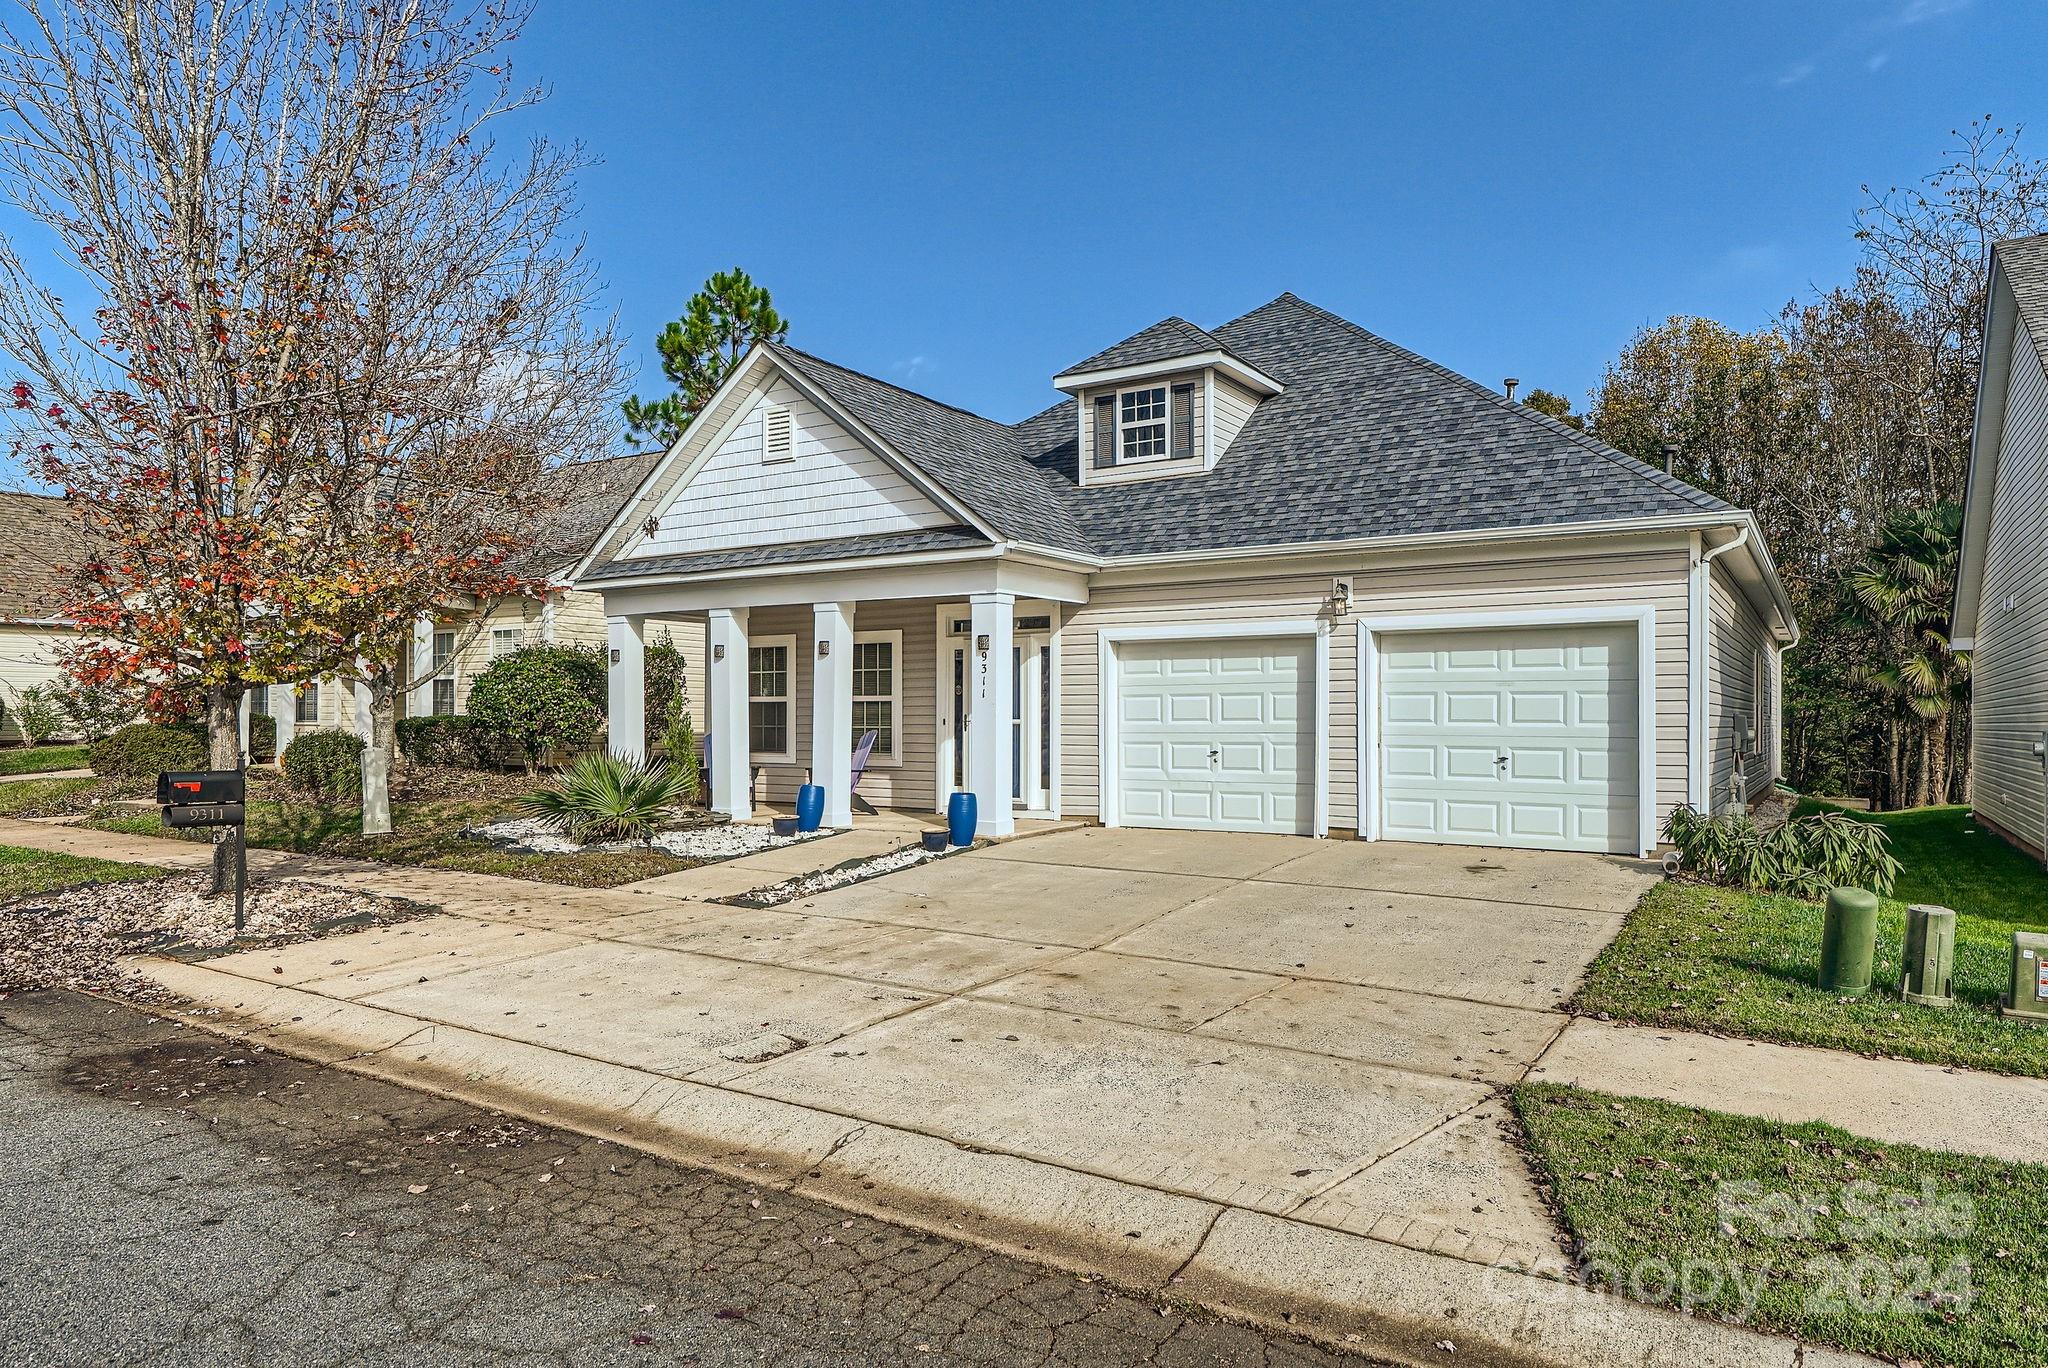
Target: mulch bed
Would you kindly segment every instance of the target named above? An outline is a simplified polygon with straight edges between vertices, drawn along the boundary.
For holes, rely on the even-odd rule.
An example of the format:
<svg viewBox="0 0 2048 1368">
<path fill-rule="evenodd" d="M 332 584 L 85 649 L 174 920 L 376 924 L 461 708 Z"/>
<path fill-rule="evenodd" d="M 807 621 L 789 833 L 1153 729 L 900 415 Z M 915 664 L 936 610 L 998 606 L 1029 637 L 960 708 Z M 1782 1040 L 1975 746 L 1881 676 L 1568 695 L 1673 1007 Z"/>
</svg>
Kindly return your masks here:
<svg viewBox="0 0 2048 1368">
<path fill-rule="evenodd" d="M 148 953 L 195 959 L 257 946 L 277 946 L 431 915 L 432 909 L 413 902 L 291 880 L 257 880 L 248 887 L 244 933 L 238 940 L 233 931 L 233 894 L 209 896 L 207 874 L 184 874 L 158 879 L 88 885 L 55 893 L 31 895 L 0 908 L 0 995 L 58 987 L 142 1001 L 167 1001 L 176 996 L 120 964 L 123 957 Z"/>
</svg>

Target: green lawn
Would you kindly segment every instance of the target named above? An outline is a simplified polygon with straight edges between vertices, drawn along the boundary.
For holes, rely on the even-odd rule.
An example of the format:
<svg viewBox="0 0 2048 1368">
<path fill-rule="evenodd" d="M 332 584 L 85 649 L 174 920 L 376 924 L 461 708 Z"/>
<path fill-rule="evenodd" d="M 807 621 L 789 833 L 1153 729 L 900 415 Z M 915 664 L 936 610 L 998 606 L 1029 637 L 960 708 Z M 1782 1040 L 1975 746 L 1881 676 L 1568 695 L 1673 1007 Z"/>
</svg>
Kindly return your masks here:
<svg viewBox="0 0 2048 1368">
<path fill-rule="evenodd" d="M 74 744 L 50 744 L 36 747 L 0 749 L 0 775 L 26 774 L 87 767 L 87 746 Z"/>
<path fill-rule="evenodd" d="M 594 852 L 571 854 L 517 854 L 461 834 L 464 827 L 483 824 L 512 814 L 503 800 L 454 799 L 393 804 L 393 834 L 367 838 L 360 833 L 360 811 L 353 805 L 325 806 L 254 798 L 248 805 L 250 846 L 374 860 L 395 864 L 489 874 L 583 887 L 608 887 L 687 868 L 693 863 L 658 851 Z M 146 835 L 169 835 L 155 813 L 99 819 L 90 824 L 103 829 Z"/>
<path fill-rule="evenodd" d="M 14 780 L 0 784 L 0 817 L 45 815 L 65 805 L 64 800 L 99 786 L 103 781 L 89 777 Z"/>
<path fill-rule="evenodd" d="M 161 877 L 169 871 L 154 866 L 133 864 L 0 845 L 0 903 L 10 902 L 27 895 L 51 892 L 92 883 Z"/>
<path fill-rule="evenodd" d="M 1881 911 L 1873 993 L 1860 1000 L 1840 1000 L 1816 987 L 1823 909 L 1817 904 L 1679 881 L 1657 885 L 1631 915 L 1617 939 L 1596 959 L 1572 1009 L 1638 1023 L 1881 1054 L 2016 1074 L 2048 1076 L 2048 1032 L 2005 1021 L 1994 1010 L 2009 980 L 2010 932 L 2024 926 L 2042 927 L 2048 912 L 2048 875 L 1998 839 L 1972 827 L 1963 808 L 1941 808 L 1880 816 L 1904 869 L 1898 887 Z M 1898 998 L 1905 910 L 1906 902 L 1937 902 L 1958 911 L 1954 985 L 1959 1005 L 1949 1010 L 1914 1006 Z"/>
<path fill-rule="evenodd" d="M 1642 1099 L 1626 1099 L 1551 1085 L 1521 1085 L 1512 1090 L 1535 1168 L 1546 1182 L 1595 1282 L 1624 1294 L 1883 1357 L 1975 1368 L 2048 1362 L 2048 1200 L 2048 1169 L 1871 1142 L 1825 1125 L 1783 1125 Z"/>
</svg>

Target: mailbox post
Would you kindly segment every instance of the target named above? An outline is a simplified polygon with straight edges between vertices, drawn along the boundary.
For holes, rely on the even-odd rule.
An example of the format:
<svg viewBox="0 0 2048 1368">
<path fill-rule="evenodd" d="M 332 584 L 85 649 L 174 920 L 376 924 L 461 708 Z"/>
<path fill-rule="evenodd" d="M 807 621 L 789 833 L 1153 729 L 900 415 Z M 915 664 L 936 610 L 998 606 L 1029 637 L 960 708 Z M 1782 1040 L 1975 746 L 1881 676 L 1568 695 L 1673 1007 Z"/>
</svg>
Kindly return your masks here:
<svg viewBox="0 0 2048 1368">
<path fill-rule="evenodd" d="M 238 938 L 245 928 L 246 852 L 245 830 L 246 792 L 245 772 L 238 770 L 159 773 L 156 796 L 166 826 L 175 829 L 205 827 L 230 829 L 235 861 L 234 928 Z"/>
</svg>

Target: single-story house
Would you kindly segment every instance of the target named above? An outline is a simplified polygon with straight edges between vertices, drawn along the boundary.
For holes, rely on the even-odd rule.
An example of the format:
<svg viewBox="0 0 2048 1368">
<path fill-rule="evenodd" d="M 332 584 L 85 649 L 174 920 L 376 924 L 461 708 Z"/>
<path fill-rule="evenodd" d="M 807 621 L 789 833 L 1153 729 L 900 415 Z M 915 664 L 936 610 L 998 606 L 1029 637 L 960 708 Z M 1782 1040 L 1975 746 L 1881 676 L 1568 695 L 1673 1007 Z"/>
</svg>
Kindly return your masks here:
<svg viewBox="0 0 2048 1368">
<path fill-rule="evenodd" d="M 1636 853 L 1653 850 L 1669 809 L 1746 803 L 1778 777 L 1780 661 L 1798 626 L 1752 515 L 1288 294 L 1211 331 L 1170 317 L 1053 375 L 1062 400 L 1015 425 L 978 416 L 781 344 L 757 345 L 596 538 L 573 578 L 608 616 L 614 749 L 636 756 L 643 642 L 654 619 L 702 620 L 709 635 L 708 734 L 714 807 L 742 818 L 760 801 L 787 802 L 808 773 L 827 789 L 827 821 L 848 821 L 849 755 L 860 733 L 878 734 L 859 794 L 879 806 L 942 810 L 956 789 L 975 793 L 983 832 L 1002 835 L 1023 815 L 1154 826 Z"/>
<path fill-rule="evenodd" d="M 1951 644 L 1972 653 L 1970 800 L 1978 821 L 2037 858 L 2048 854 L 2048 639 L 2048 368 L 2048 234 L 2000 243 L 1993 249 L 1979 386 L 1966 490 L 1962 545 Z"/>
<path fill-rule="evenodd" d="M 0 722 L 0 740 L 21 741 L 13 706 L 24 689 L 61 684 L 59 651 L 78 636 L 78 628 L 65 617 L 66 588 L 53 566 L 74 557 L 81 535 L 80 525 L 63 498 L 28 493 L 0 492 L 0 706 L 5 708 L 4 722 Z"/>
</svg>

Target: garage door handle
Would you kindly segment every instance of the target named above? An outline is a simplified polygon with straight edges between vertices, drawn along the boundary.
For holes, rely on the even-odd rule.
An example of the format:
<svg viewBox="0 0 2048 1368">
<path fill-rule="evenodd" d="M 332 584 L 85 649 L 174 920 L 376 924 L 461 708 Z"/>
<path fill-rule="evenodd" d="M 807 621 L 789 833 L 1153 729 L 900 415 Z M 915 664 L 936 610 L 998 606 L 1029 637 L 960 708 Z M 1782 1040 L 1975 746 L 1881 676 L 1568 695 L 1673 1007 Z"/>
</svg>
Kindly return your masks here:
<svg viewBox="0 0 2048 1368">
<path fill-rule="evenodd" d="M 1497 766 L 1503 768 L 1507 766 L 1509 762 L 1509 757 L 1503 755 L 1497 757 L 1495 762 Z"/>
</svg>

